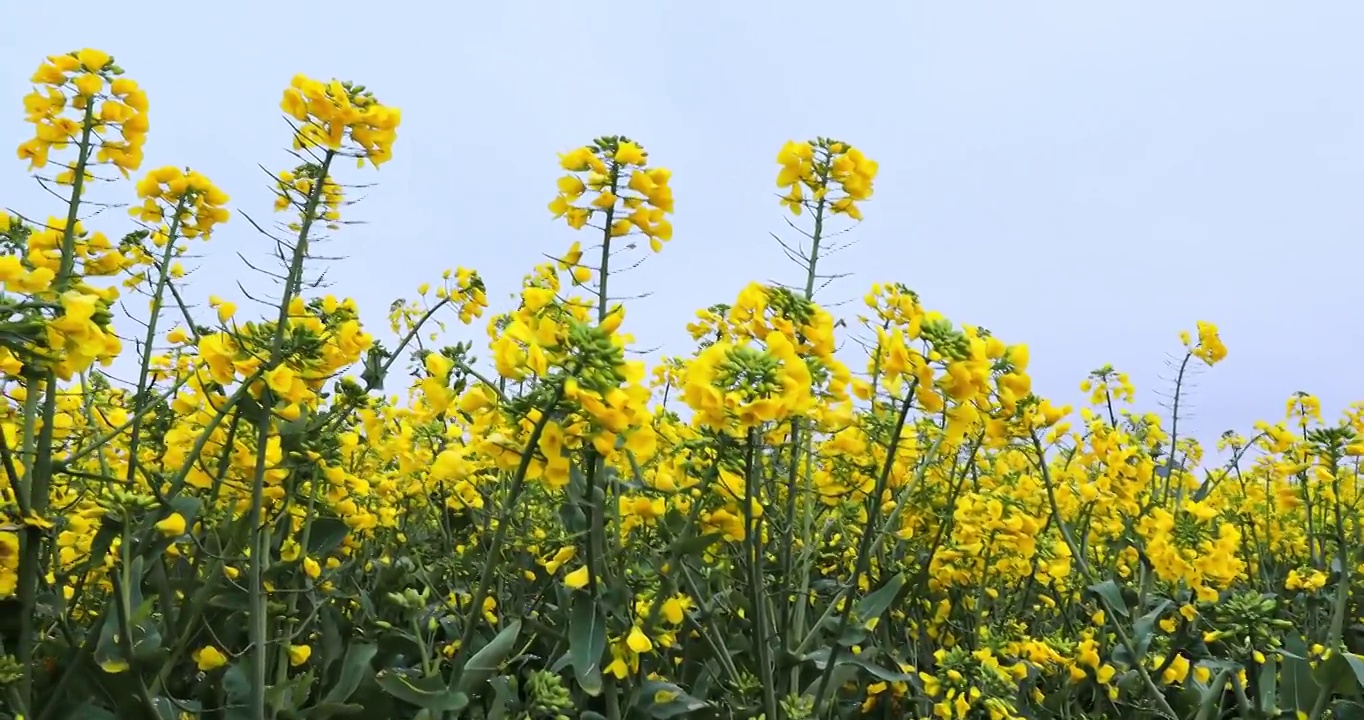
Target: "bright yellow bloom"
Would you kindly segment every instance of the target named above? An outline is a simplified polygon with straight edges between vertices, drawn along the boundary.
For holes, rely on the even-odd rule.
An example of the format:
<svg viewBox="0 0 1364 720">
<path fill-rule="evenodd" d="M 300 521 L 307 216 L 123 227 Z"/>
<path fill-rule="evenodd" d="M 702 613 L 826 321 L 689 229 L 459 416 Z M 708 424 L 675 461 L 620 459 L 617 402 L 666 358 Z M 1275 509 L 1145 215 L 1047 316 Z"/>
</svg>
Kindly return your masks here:
<svg viewBox="0 0 1364 720">
<path fill-rule="evenodd" d="M 312 646 L 304 645 L 290 645 L 288 648 L 288 653 L 291 666 L 297 667 L 306 664 L 312 653 Z"/>
<path fill-rule="evenodd" d="M 200 672 L 210 672 L 219 668 L 227 664 L 228 658 L 220 651 L 216 647 L 209 645 L 196 650 L 192 655 Z"/>
<path fill-rule="evenodd" d="M 157 530 L 167 537 L 178 537 L 184 534 L 186 530 L 186 520 L 179 512 L 174 512 L 155 524 Z"/>
<path fill-rule="evenodd" d="M 564 576 L 563 581 L 568 588 L 576 590 L 586 586 L 589 579 L 589 573 L 588 568 L 584 565 Z"/>
</svg>

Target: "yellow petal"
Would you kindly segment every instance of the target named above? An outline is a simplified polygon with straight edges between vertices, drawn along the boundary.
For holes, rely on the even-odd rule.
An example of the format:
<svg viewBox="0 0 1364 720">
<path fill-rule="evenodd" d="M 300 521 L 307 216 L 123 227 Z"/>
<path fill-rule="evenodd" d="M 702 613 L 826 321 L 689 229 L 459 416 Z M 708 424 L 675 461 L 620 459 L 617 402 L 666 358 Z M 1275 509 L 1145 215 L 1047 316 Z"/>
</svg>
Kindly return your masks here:
<svg viewBox="0 0 1364 720">
<path fill-rule="evenodd" d="M 571 589 L 579 589 L 585 586 L 589 579 L 588 569 L 585 565 L 565 575 L 564 580 L 565 585 Z"/>
</svg>

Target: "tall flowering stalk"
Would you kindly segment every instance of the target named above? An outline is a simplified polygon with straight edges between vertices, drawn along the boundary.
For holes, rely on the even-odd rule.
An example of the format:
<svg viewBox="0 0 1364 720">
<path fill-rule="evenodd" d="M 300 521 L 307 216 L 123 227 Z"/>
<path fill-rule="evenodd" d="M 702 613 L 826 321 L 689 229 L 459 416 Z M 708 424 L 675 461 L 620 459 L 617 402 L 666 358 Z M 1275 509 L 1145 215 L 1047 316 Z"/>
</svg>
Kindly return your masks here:
<svg viewBox="0 0 1364 720">
<path fill-rule="evenodd" d="M 120 349 L 108 328 L 111 318 L 108 308 L 117 291 L 94 288 L 86 280 L 117 273 L 123 266 L 102 234 L 87 234 L 80 221 L 81 198 L 94 168 L 107 162 L 126 174 L 140 167 L 147 128 L 147 100 L 134 82 L 125 78 L 111 56 L 98 50 L 87 49 L 48 58 L 33 75 L 34 91 L 25 98 L 26 120 L 35 127 L 34 137 L 19 145 L 18 154 L 35 171 L 55 161 L 63 166 L 55 181 L 69 187 L 65 218 L 54 219 L 43 232 L 26 233 L 27 251 L 14 271 L 31 279 L 17 288 L 28 295 L 14 310 L 33 319 L 25 323 L 36 331 L 50 311 L 52 332 L 35 332 L 9 350 L 20 358 L 24 397 L 20 457 L 9 466 L 22 466 L 22 477 L 10 478 L 23 523 L 17 592 L 21 601 L 18 657 L 33 658 L 39 638 L 36 603 L 42 575 L 52 487 L 59 379 L 67 380 L 96 361 L 108 362 Z M 19 709 L 31 708 L 34 701 L 32 667 L 26 665 L 17 690 Z M 67 151 L 74 146 L 75 160 L 55 159 L 52 154 Z M 122 139 L 104 139 L 104 134 L 116 131 Z"/>
<path fill-rule="evenodd" d="M 297 416 L 296 405 L 309 399 L 308 378 L 287 363 L 290 353 L 286 346 L 301 303 L 295 302 L 301 291 L 314 223 L 338 220 L 340 194 L 330 172 L 334 161 L 340 157 L 355 157 L 361 166 L 366 160 L 376 168 L 391 158 L 400 112 L 381 104 L 364 87 L 336 80 L 325 83 L 298 74 L 284 93 L 281 108 L 296 122 L 294 147 L 311 155 L 313 162 L 302 165 L 292 173 L 292 184 L 280 183 L 280 198 L 299 215 L 273 329 L 246 327 L 241 335 L 258 345 L 264 362 L 252 393 L 261 407 L 256 423 L 257 436 L 255 461 L 247 519 L 250 535 L 249 589 L 251 660 L 249 710 L 254 717 L 267 718 L 266 694 L 271 641 L 264 575 L 274 541 L 265 521 L 267 474 L 282 460 L 269 450 L 281 444 L 280 420 Z"/>
</svg>

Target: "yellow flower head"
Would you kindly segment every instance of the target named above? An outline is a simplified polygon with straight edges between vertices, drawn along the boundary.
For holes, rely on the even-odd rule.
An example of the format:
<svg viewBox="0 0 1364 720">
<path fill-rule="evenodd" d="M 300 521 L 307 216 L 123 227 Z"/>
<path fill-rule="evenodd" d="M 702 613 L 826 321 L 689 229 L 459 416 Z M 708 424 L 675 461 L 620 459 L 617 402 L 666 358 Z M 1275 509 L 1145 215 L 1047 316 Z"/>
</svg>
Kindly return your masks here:
<svg viewBox="0 0 1364 720">
<path fill-rule="evenodd" d="M 76 145 L 87 167 L 102 163 L 113 164 L 124 176 L 140 167 L 148 129 L 146 97 L 134 81 L 122 77 L 123 71 L 106 52 L 89 48 L 51 57 L 34 72 L 31 80 L 37 87 L 24 98 L 25 119 L 35 127 L 35 136 L 19 145 L 19 159 L 28 161 L 31 169 L 44 168 L 52 153 Z M 70 168 L 57 175 L 59 183 L 77 185 L 91 179 L 90 171 L 78 179 Z"/>
<path fill-rule="evenodd" d="M 186 520 L 179 512 L 174 512 L 155 524 L 156 529 L 168 537 L 178 537 L 184 534 L 186 530 Z"/>
<path fill-rule="evenodd" d="M 307 645 L 290 645 L 288 648 L 288 654 L 291 666 L 300 666 L 306 663 L 310 657 L 313 649 Z"/>
<path fill-rule="evenodd" d="M 166 166 L 149 172 L 137 185 L 137 195 L 143 202 L 129 210 L 130 214 L 145 223 L 155 224 L 170 223 L 163 233 L 166 237 L 159 244 L 170 246 L 177 237 L 207 239 L 215 226 L 228 220 L 230 213 L 226 207 L 229 197 L 205 176 L 193 170 L 182 170 L 174 166 Z"/>
<path fill-rule="evenodd" d="M 211 645 L 200 648 L 192 653 L 192 658 L 201 672 L 210 672 L 219 668 L 227 664 L 228 658 L 219 650 L 214 646 Z"/>
<path fill-rule="evenodd" d="M 361 165 L 366 160 L 376 167 L 391 159 L 397 129 L 402 119 L 398 109 L 382 105 L 364 86 L 337 80 L 322 82 L 300 74 L 295 76 L 282 96 L 281 109 L 299 124 L 296 131 L 295 144 L 296 148 L 317 147 L 341 154 L 357 157 Z"/>
<path fill-rule="evenodd" d="M 820 138 L 804 142 L 787 141 L 779 151 L 776 160 L 780 167 L 775 184 L 785 192 L 780 197 L 781 203 L 791 214 L 799 216 L 806 207 L 823 207 L 835 214 L 844 214 L 855 220 L 861 221 L 862 215 L 858 203 L 871 197 L 875 178 L 879 169 L 876 162 L 866 157 L 860 150 L 840 141 Z"/>
<path fill-rule="evenodd" d="M 555 219 L 562 218 L 574 229 L 585 227 L 593 217 L 611 218 L 604 230 L 611 238 L 639 234 L 648 239 L 651 249 L 657 253 L 672 236 L 672 225 L 666 216 L 673 212 L 673 196 L 669 181 L 672 175 L 666 168 L 648 168 L 648 154 L 640 144 L 625 137 L 601 137 L 593 143 L 560 156 L 560 165 L 571 173 L 557 180 L 558 193 L 547 207 Z M 591 195 L 584 203 L 584 195 Z"/>
</svg>

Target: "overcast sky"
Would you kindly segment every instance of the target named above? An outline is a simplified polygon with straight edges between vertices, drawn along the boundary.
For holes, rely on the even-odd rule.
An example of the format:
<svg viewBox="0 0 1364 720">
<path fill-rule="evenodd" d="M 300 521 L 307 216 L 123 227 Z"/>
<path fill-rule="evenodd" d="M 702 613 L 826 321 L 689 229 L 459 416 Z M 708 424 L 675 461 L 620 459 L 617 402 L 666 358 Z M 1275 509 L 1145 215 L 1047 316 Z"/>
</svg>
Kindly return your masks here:
<svg viewBox="0 0 1364 720">
<path fill-rule="evenodd" d="M 389 302 L 456 264 L 479 269 L 499 304 L 542 253 L 558 253 L 577 236 L 545 212 L 558 172 L 555 155 L 603 134 L 629 134 L 674 172 L 676 235 L 665 251 L 619 282 L 623 292 L 653 292 L 632 305 L 628 324 L 643 344 L 676 354 L 690 347 L 683 328 L 695 309 L 731 299 L 748 280 L 798 280 L 768 233 L 786 230 L 774 196 L 775 153 L 784 140 L 826 135 L 849 141 L 880 162 L 881 172 L 855 247 L 833 257 L 825 269 L 854 273 L 821 293 L 827 303 L 857 299 L 875 281 L 903 281 L 955 321 L 984 325 L 1008 341 L 1030 343 L 1036 387 L 1057 400 L 1074 401 L 1084 373 L 1107 362 L 1133 374 L 1142 404 L 1155 408 L 1179 331 L 1204 318 L 1220 324 L 1230 357 L 1199 378 L 1190 427 L 1205 441 L 1261 418 L 1278 419 L 1288 394 L 1300 388 L 1319 394 L 1332 414 L 1364 395 L 1361 263 L 1364 258 L 1364 50 L 1358 44 L 1364 5 L 1356 0 L 1147 2 L 750 2 L 603 0 L 592 2 L 237 2 L 202 5 L 146 0 L 118 4 L 72 0 L 58 13 L 40 3 L 5 3 L 0 18 L 0 141 L 9 148 L 28 136 L 19 101 L 43 56 L 88 46 L 109 50 L 150 95 L 152 130 L 144 169 L 171 163 L 199 168 L 232 194 L 235 207 L 268 219 L 270 197 L 256 163 L 285 168 L 288 133 L 276 107 L 293 73 L 361 81 L 404 113 L 395 159 L 379 172 L 346 170 L 343 181 L 379 183 L 348 216 L 370 224 L 346 229 L 325 252 L 348 257 L 329 270 L 335 293 L 356 297 L 377 332 Z M 199 294 L 237 295 L 230 283 L 249 274 L 234 253 L 261 254 L 268 245 L 239 218 L 219 231 L 195 278 Z M 39 216 L 57 210 L 12 157 L 0 176 L 0 203 Z M 97 221 L 110 233 L 127 229 L 120 212 Z M 127 201 L 133 188 L 124 185 L 99 197 Z"/>
</svg>

